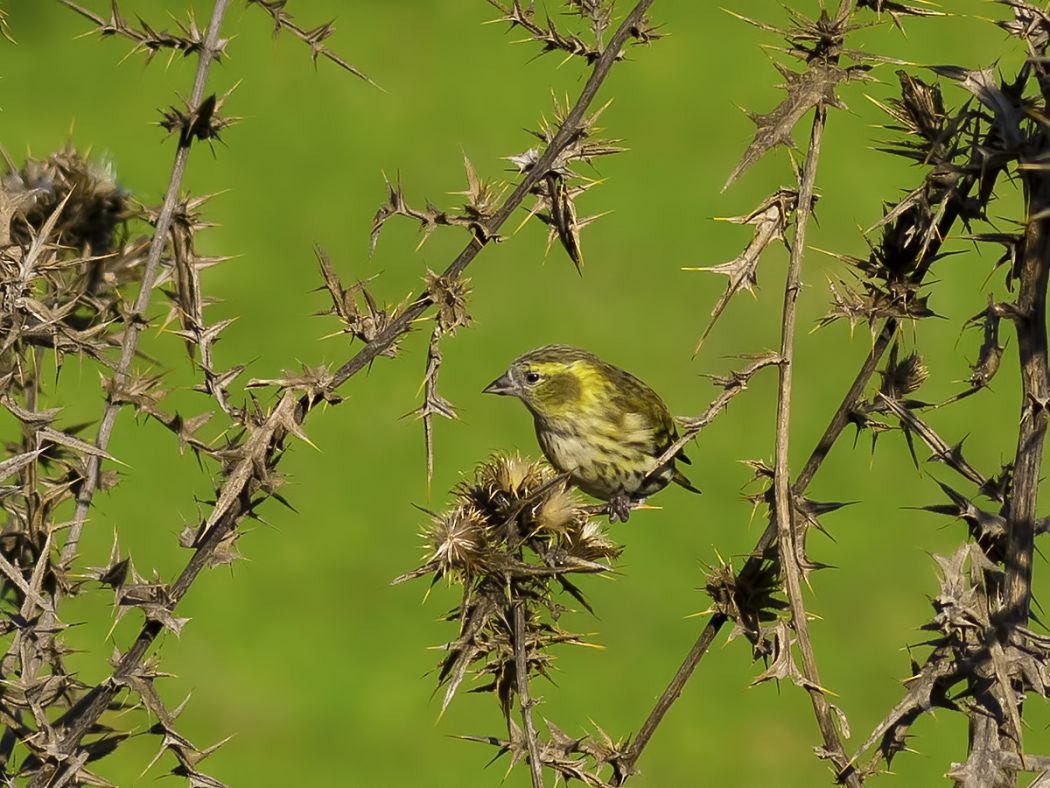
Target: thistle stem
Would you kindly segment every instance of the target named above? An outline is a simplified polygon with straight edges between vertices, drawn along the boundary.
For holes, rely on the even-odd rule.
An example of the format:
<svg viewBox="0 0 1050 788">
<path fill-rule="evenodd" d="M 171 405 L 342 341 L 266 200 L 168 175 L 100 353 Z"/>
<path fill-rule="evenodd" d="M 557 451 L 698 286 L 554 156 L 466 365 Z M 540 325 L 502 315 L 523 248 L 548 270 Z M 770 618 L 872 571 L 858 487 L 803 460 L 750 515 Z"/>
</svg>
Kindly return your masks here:
<svg viewBox="0 0 1050 788">
<path fill-rule="evenodd" d="M 526 637 L 524 600 L 518 598 L 513 605 L 514 641 L 515 669 L 520 712 L 527 745 L 532 788 L 543 788 L 542 767 L 537 736 L 531 712 L 533 703 L 529 693 L 529 681 L 526 648 Z"/>
</svg>

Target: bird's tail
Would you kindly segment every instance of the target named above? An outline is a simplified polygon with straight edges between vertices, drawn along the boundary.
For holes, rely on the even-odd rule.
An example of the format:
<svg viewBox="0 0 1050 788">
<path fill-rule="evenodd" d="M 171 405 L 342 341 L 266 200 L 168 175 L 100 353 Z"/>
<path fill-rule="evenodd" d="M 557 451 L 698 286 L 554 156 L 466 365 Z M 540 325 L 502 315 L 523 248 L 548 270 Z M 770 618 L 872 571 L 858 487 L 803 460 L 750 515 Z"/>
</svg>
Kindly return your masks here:
<svg viewBox="0 0 1050 788">
<path fill-rule="evenodd" d="M 672 481 L 690 491 L 701 495 L 702 491 L 693 485 L 687 477 L 679 470 L 675 468 L 672 478 Z"/>
</svg>

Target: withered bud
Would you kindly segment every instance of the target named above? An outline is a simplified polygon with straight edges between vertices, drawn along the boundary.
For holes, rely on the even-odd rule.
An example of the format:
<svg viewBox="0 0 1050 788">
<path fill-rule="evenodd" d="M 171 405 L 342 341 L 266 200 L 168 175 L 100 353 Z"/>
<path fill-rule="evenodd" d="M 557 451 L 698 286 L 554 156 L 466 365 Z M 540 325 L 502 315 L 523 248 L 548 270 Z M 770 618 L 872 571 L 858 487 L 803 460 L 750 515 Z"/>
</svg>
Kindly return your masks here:
<svg viewBox="0 0 1050 788">
<path fill-rule="evenodd" d="M 425 279 L 428 294 L 437 308 L 437 319 L 443 333 L 454 336 L 457 327 L 469 325 L 471 318 L 467 311 L 467 297 L 470 292 L 470 280 L 459 276 L 454 277 L 444 276 L 428 269 Z"/>
<path fill-rule="evenodd" d="M 896 349 L 894 348 L 886 367 L 881 373 L 882 381 L 881 392 L 889 398 L 899 400 L 917 390 L 926 380 L 928 376 L 928 370 L 920 355 L 914 351 L 898 363 Z"/>
<path fill-rule="evenodd" d="M 573 556 L 588 561 L 596 561 L 600 559 L 616 559 L 622 552 L 623 548 L 618 544 L 610 539 L 599 521 L 591 519 L 582 519 L 578 517 L 566 533 L 564 539 L 566 548 Z M 579 513 L 582 518 L 585 513 Z"/>
<path fill-rule="evenodd" d="M 545 462 L 526 459 L 517 453 L 512 455 L 496 454 L 477 468 L 474 482 L 471 486 L 483 490 L 490 498 L 502 494 L 519 500 L 526 498 L 539 487 L 553 478 L 553 470 Z"/>
<path fill-rule="evenodd" d="M 85 249 L 96 255 L 104 255 L 112 250 L 115 232 L 119 224 L 128 214 L 128 194 L 118 183 L 112 163 L 108 161 L 91 163 L 71 145 L 43 160 L 27 159 L 22 167 L 0 175 L 0 190 L 6 199 L 20 206 L 18 211 L 36 234 L 55 210 L 64 203 L 57 225 L 57 230 L 63 245 L 79 250 Z M 32 240 L 21 222 L 11 224 L 12 240 L 24 246 Z"/>
<path fill-rule="evenodd" d="M 921 136 L 930 143 L 941 143 L 946 113 L 939 85 L 926 83 L 902 70 L 898 70 L 897 74 L 901 87 L 901 100 L 893 103 L 900 113 L 893 113 L 897 119 L 901 121 L 907 131 Z"/>
</svg>

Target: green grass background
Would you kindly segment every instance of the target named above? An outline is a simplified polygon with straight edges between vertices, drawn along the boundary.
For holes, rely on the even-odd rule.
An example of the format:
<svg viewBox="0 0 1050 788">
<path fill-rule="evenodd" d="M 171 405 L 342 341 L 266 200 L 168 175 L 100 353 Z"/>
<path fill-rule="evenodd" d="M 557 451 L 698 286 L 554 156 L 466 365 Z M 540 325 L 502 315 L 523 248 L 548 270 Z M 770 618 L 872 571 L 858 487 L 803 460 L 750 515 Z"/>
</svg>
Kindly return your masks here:
<svg viewBox="0 0 1050 788">
<path fill-rule="evenodd" d="M 732 356 L 776 347 L 785 253 L 771 249 L 761 266 L 758 298 L 734 301 L 697 360 L 689 357 L 725 279 L 680 269 L 731 260 L 751 237 L 748 229 L 711 220 L 744 213 L 791 177 L 784 151 L 770 155 L 724 194 L 721 187 L 753 129 L 737 106 L 766 112 L 778 102 L 777 76 L 762 47 L 781 43 L 707 2 L 655 2 L 652 15 L 667 36 L 615 68 L 598 101 L 615 97 L 602 124 L 631 151 L 596 164 L 606 183 L 580 200 L 581 213 L 612 212 L 584 231 L 585 271 L 582 279 L 535 222 L 482 254 L 471 268 L 473 325 L 443 345 L 442 393 L 458 406 L 462 419 L 437 424 L 434 494 L 425 491 L 421 424 L 401 417 L 417 405 L 427 343 L 423 331 L 408 337 L 398 360 L 382 359 L 346 387 L 344 405 L 311 415 L 305 429 L 320 451 L 297 445 L 282 465 L 296 513 L 270 503 L 239 544 L 249 560 L 203 575 L 179 610 L 191 619 L 181 638 L 161 637 L 162 693 L 174 703 L 192 692 L 181 730 L 201 747 L 234 736 L 203 768 L 234 785 L 485 786 L 504 779 L 505 760 L 485 767 L 493 751 L 451 736 L 501 733 L 497 706 L 490 697 L 462 694 L 439 720 L 430 648 L 455 634 L 436 619 L 455 602 L 449 588 L 387 584 L 421 557 L 419 505 L 441 508 L 448 489 L 493 449 L 537 453 L 527 413 L 510 401 L 480 396 L 480 389 L 522 351 L 550 342 L 580 344 L 648 380 L 678 414 L 700 413 L 716 392 L 703 376 L 739 365 Z M 344 279 L 375 276 L 374 291 L 394 303 L 417 288 L 427 268 L 441 270 L 465 242 L 455 230 L 436 233 L 418 253 L 416 227 L 391 221 L 370 261 L 367 232 L 388 176 L 400 175 L 410 202 L 454 206 L 464 185 L 463 155 L 487 178 L 510 178 L 504 158 L 534 144 L 526 133 L 551 106 L 551 94 L 575 96 L 586 78 L 583 66 L 514 42 L 483 1 L 325 2 L 288 4 L 305 27 L 336 18 L 332 47 L 386 88 L 382 93 L 322 62 L 315 70 L 303 45 L 285 36 L 272 40 L 266 15 L 234 4 L 223 31 L 234 38 L 209 87 L 219 93 L 238 83 L 226 111 L 243 118 L 213 150 L 195 148 L 185 183 L 194 194 L 221 192 L 204 210 L 219 225 L 199 237 L 203 251 L 237 258 L 205 274 L 213 319 L 238 316 L 216 353 L 221 364 L 252 362 L 246 377 L 272 377 L 301 363 L 342 363 L 354 350 L 326 317 L 311 245 L 323 244 Z M 618 577 L 583 580 L 599 618 L 572 614 L 566 622 L 606 648 L 560 651 L 556 685 L 537 684 L 541 714 L 572 735 L 602 727 L 615 737 L 634 732 L 702 626 L 704 566 L 748 551 L 764 525 L 741 495 L 750 473 L 738 460 L 772 458 L 775 376 L 767 371 L 701 437 L 690 472 L 703 497 L 671 489 L 612 533 L 627 546 Z M 908 507 L 942 502 L 930 475 L 956 482 L 941 466 L 916 471 L 899 436 L 890 434 L 871 456 L 868 437 L 842 439 L 810 489 L 816 499 L 858 502 L 825 521 L 835 540 L 813 536 L 811 556 L 838 568 L 816 574 L 808 599 L 822 679 L 851 720 L 854 747 L 897 700 L 937 582 L 930 553 L 950 554 L 963 529 Z M 89 25 L 54 1 L 4 0 L 17 46 L 0 42 L 0 141 L 15 158 L 45 155 L 68 139 L 113 162 L 122 184 L 144 203 L 160 202 L 174 146 L 155 125 L 158 109 L 189 93 L 195 62 L 161 56 L 147 68 L 126 41 L 77 38 Z M 879 219 L 882 204 L 918 184 L 922 171 L 876 151 L 881 118 L 868 96 L 884 101 L 895 93 L 894 65 L 840 91 L 849 111 L 831 111 L 818 181 L 821 200 L 803 273 L 792 442 L 794 466 L 803 462 L 871 344 L 867 330 L 840 324 L 809 334 L 828 305 L 827 278 L 842 275 L 842 266 L 817 248 L 864 256 L 863 229 Z M 791 685 L 748 687 L 758 672 L 744 643 L 720 639 L 645 752 L 638 787 L 771 784 L 785 788 L 827 783 L 827 769 L 810 752 L 819 739 L 806 695 Z M 110 450 L 126 464 L 119 488 L 99 497 L 82 545 L 81 567 L 104 565 L 115 529 L 141 572 L 172 579 L 188 556 L 175 539 L 213 490 L 211 476 L 160 427 L 123 413 Z M 904 344 L 922 349 L 932 372 L 924 397 L 934 402 L 960 390 L 979 340 L 960 323 L 983 308 L 989 289 L 1003 297 L 1001 274 L 985 283 L 995 257 L 955 241 L 959 254 L 939 263 L 931 306 L 941 316 L 907 331 Z M 907 37 L 887 25 L 854 33 L 852 45 L 919 64 L 1015 67 L 1020 47 L 980 17 L 1005 13 L 991 4 L 967 0 L 951 4 L 956 18 L 907 21 Z M 1012 340 L 995 388 L 930 417 L 948 440 L 967 438 L 968 458 L 987 473 L 1012 457 L 1018 403 L 1016 359 Z M 132 612 L 111 632 L 108 593 L 78 597 L 64 613 L 80 679 L 92 684 L 105 677 L 110 651 L 128 644 L 141 621 Z M 912 747 L 882 784 L 937 785 L 951 761 L 965 759 L 966 720 L 943 711 L 916 724 Z M 146 351 L 164 360 L 173 405 L 190 414 L 206 409 L 179 340 L 153 331 L 145 336 Z M 92 365 L 68 360 L 58 387 L 68 423 L 98 418 L 103 400 Z M 150 785 L 171 761 L 139 776 L 158 741 L 142 734 L 98 767 L 118 785 Z M 204 26 L 210 3 L 127 0 L 122 10 L 164 28 L 190 4 Z M 1027 750 L 1047 750 L 1046 709 L 1031 702 Z M 774 0 L 746 0 L 735 10 L 779 25 L 787 18 Z M 1005 183 L 993 220 L 1007 229 L 1020 201 Z M 505 784 L 527 785 L 527 772 L 518 768 Z"/>
</svg>

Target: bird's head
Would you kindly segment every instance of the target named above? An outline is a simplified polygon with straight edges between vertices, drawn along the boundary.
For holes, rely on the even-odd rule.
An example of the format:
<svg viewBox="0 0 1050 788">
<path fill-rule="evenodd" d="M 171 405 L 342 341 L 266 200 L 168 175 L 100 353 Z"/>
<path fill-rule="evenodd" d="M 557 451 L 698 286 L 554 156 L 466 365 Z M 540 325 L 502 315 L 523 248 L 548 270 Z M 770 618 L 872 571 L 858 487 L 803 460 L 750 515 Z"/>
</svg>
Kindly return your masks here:
<svg viewBox="0 0 1050 788">
<path fill-rule="evenodd" d="M 519 397 L 533 413 L 543 417 L 569 416 L 582 407 L 596 378 L 600 373 L 600 361 L 587 351 L 567 346 L 553 345 L 530 351 L 512 362 L 506 372 L 483 389 L 483 393 Z"/>
</svg>

